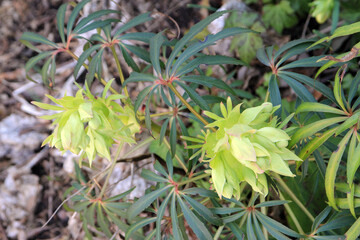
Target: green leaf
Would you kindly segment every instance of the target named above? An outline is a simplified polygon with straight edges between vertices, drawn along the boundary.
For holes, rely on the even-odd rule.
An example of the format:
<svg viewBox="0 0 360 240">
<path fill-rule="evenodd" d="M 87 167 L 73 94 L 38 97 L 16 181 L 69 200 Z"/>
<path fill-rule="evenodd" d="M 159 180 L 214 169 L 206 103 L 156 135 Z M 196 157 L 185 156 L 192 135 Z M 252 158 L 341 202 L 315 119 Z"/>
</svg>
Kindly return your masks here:
<svg viewBox="0 0 360 240">
<path fill-rule="evenodd" d="M 62 41 L 65 47 L 66 44 L 64 31 L 64 27 L 65 15 L 66 9 L 68 4 L 66 3 L 64 4 L 62 4 L 59 9 L 56 16 L 57 20 L 57 27 Z"/>
<path fill-rule="evenodd" d="M 102 66 L 100 65 L 102 64 L 101 61 L 102 55 L 104 51 L 104 48 L 101 48 L 94 56 L 91 60 L 89 66 L 88 74 L 86 76 L 86 81 L 88 85 L 89 86 L 90 86 L 95 76 L 95 73 L 100 70 Z M 98 73 L 98 78 L 101 78 L 101 74 L 99 75 Z"/>
<path fill-rule="evenodd" d="M 255 212 L 252 212 L 253 219 L 255 231 L 257 235 L 258 239 L 262 240 L 266 240 L 266 239 L 262 230 L 260 227 L 260 226 L 257 219 L 256 218 Z M 253 238 L 256 239 L 256 238 L 257 237 Z"/>
<path fill-rule="evenodd" d="M 171 204 L 171 219 L 172 227 L 174 238 L 176 240 L 183 240 L 182 234 L 180 229 L 179 224 L 178 215 L 176 209 L 176 197 L 175 192 L 174 192 Z"/>
<path fill-rule="evenodd" d="M 122 43 L 123 46 L 131 52 L 135 54 L 136 56 L 145 61 L 149 63 L 151 62 L 149 53 L 145 50 L 144 49 L 134 45 L 131 45 Z"/>
<path fill-rule="evenodd" d="M 356 240 L 357 238 L 360 234 L 360 218 L 358 218 L 354 224 L 350 227 L 345 234 L 347 240 Z"/>
<path fill-rule="evenodd" d="M 32 44 L 28 41 L 23 39 L 18 40 L 24 45 L 30 49 L 31 49 L 36 52 L 39 53 L 43 52 L 41 50 L 37 48 Z"/>
<path fill-rule="evenodd" d="M 294 40 L 290 42 L 289 42 L 284 45 L 276 52 L 274 56 L 274 60 L 276 60 L 280 55 L 286 51 L 295 47 L 299 45 L 310 44 L 315 42 L 315 40 L 311 39 L 297 39 L 299 40 Z"/>
<path fill-rule="evenodd" d="M 333 91 L 334 93 L 335 98 L 340 107 L 342 108 L 345 113 L 346 111 L 346 109 L 343 101 L 342 94 L 342 87 L 340 81 L 340 73 L 342 69 L 340 67 L 335 76 L 334 85 Z"/>
<path fill-rule="evenodd" d="M 170 141 L 170 148 L 172 157 L 174 157 L 176 153 L 177 134 L 176 127 L 176 119 L 175 117 L 172 119 L 171 126 L 169 139 Z"/>
<path fill-rule="evenodd" d="M 132 19 L 123 25 L 118 29 L 114 35 L 114 39 L 118 38 L 119 35 L 124 32 L 131 28 L 148 21 L 152 20 L 153 19 L 150 15 L 152 14 L 149 12 L 145 13 L 144 13 Z"/>
<path fill-rule="evenodd" d="M 74 69 L 74 71 L 73 73 L 76 80 L 79 71 L 81 67 L 85 62 L 85 61 L 92 53 L 100 48 L 101 48 L 101 44 L 97 44 L 84 51 L 80 56 Z"/>
<path fill-rule="evenodd" d="M 166 74 L 168 77 L 170 69 L 170 68 L 172 64 L 176 57 L 187 43 L 192 39 L 208 25 L 214 20 L 226 13 L 226 11 L 218 11 L 199 22 L 190 28 L 190 29 L 187 34 L 185 34 L 183 38 L 182 38 L 175 44 L 174 48 L 169 57 L 166 66 Z"/>
<path fill-rule="evenodd" d="M 58 48 L 58 46 L 54 43 L 42 36 L 36 33 L 28 32 L 24 32 L 26 33 L 23 33 L 20 39 L 20 40 L 24 40 L 33 42 L 45 44 L 51 46 L 55 48 Z"/>
<path fill-rule="evenodd" d="M 313 44 L 308 48 L 310 48 L 323 42 L 332 40 L 332 39 L 343 36 L 347 36 L 352 34 L 360 32 L 360 22 L 357 22 L 355 23 L 337 28 L 334 32 L 334 34 L 328 37 L 325 37 L 319 40 Z"/>
<path fill-rule="evenodd" d="M 247 216 L 246 225 L 246 231 L 248 239 L 256 239 L 255 232 L 254 234 L 254 229 L 252 225 L 252 216 L 251 212 L 248 212 Z"/>
<path fill-rule="evenodd" d="M 203 98 L 199 95 L 197 94 L 195 90 L 194 90 L 190 87 L 183 83 L 178 81 L 173 81 L 175 82 L 182 87 L 192 100 L 198 105 L 199 105 L 202 110 L 209 110 L 209 108 L 207 104 Z"/>
<path fill-rule="evenodd" d="M 351 144 L 349 150 L 348 152 L 347 167 L 347 180 L 348 184 L 352 184 L 354 179 L 355 174 L 360 165 L 360 144 L 359 144 L 355 147 L 357 148 L 351 149 L 353 148 Z M 356 138 L 356 134 L 355 135 L 354 133 L 353 138 Z"/>
<path fill-rule="evenodd" d="M 91 23 L 87 25 L 81 29 L 80 29 L 75 33 L 78 34 L 78 35 L 81 34 L 91 31 L 91 30 L 100 28 L 105 29 L 103 28 L 109 25 L 113 22 L 118 22 L 118 20 L 114 19 L 108 19 L 106 20 L 101 21 L 96 21 Z"/>
<path fill-rule="evenodd" d="M 349 91 L 348 100 L 348 104 L 349 102 L 350 106 L 353 99 L 354 98 L 359 86 L 360 82 L 360 71 L 358 71 L 356 75 L 353 79 L 351 84 L 352 86 Z"/>
<path fill-rule="evenodd" d="M 341 124 L 335 134 L 336 135 L 338 135 L 342 133 L 342 132 L 351 128 L 353 128 L 354 125 L 358 122 L 360 114 L 360 112 L 359 112 L 355 114 L 350 117 L 347 118 L 345 122 Z"/>
<path fill-rule="evenodd" d="M 316 100 L 313 95 L 309 92 L 309 90 L 300 83 L 295 80 L 296 79 L 291 78 L 284 74 L 278 73 L 278 77 L 279 77 L 282 79 L 293 89 L 297 96 L 299 96 L 300 99 L 305 102 L 312 102 L 312 103 L 316 102 Z"/>
<path fill-rule="evenodd" d="M 83 28 L 83 27 L 89 23 L 92 24 L 91 21 L 102 16 L 113 13 L 120 13 L 116 10 L 107 9 L 105 10 L 100 10 L 92 13 L 86 17 L 80 20 L 78 24 L 75 27 L 73 31 L 74 33 L 78 33 L 79 35 L 78 31 Z"/>
<path fill-rule="evenodd" d="M 147 169 L 142 169 L 141 176 L 142 177 L 147 180 L 157 182 L 168 182 L 168 179 L 162 177 Z"/>
<path fill-rule="evenodd" d="M 282 205 L 290 202 L 286 200 L 271 200 L 273 201 L 268 201 L 258 204 L 257 204 L 253 207 L 257 208 L 264 207 L 268 207 Z"/>
<path fill-rule="evenodd" d="M 137 112 L 141 104 L 145 98 L 149 93 L 152 90 L 153 86 L 148 86 L 144 88 L 138 95 L 137 99 L 135 100 L 134 107 L 134 111 Z"/>
<path fill-rule="evenodd" d="M 230 50 L 236 50 L 239 57 L 243 61 L 248 64 L 253 60 L 257 53 L 257 50 L 261 48 L 263 45 L 263 41 L 261 35 L 257 33 L 252 32 L 248 32 L 235 37 L 232 41 L 230 46 Z M 254 23 L 259 26 L 259 27 L 263 29 L 263 26 L 258 22 Z"/>
<path fill-rule="evenodd" d="M 124 85 L 125 85 L 131 82 L 154 82 L 156 79 L 153 75 L 149 74 L 140 73 L 136 72 L 132 72 L 129 77 L 128 77 L 124 83 Z"/>
<path fill-rule="evenodd" d="M 194 232 L 198 238 L 200 240 L 207 240 L 212 239 L 212 237 L 210 233 L 206 227 L 196 216 L 187 206 L 178 194 L 177 198 L 180 205 L 185 218 L 188 224 Z"/>
<path fill-rule="evenodd" d="M 181 80 L 188 82 L 191 82 L 203 85 L 210 87 L 210 88 L 214 86 L 223 90 L 224 90 L 233 95 L 237 95 L 236 94 L 232 88 L 223 81 L 220 79 L 219 79 L 212 77 L 201 75 L 190 75 L 182 77 L 181 76 Z"/>
<path fill-rule="evenodd" d="M 41 72 L 42 79 L 45 86 L 49 86 L 48 81 L 49 83 L 48 78 L 48 72 L 50 64 L 52 60 L 52 56 L 51 58 L 50 56 L 43 66 Z"/>
<path fill-rule="evenodd" d="M 198 41 L 198 42 L 191 45 L 183 51 L 173 65 L 171 70 L 169 74 L 171 76 L 173 76 L 179 67 L 188 59 L 195 54 L 202 50 L 206 47 L 212 45 L 217 41 L 224 38 L 238 34 L 244 33 L 253 32 L 252 30 L 241 28 L 227 28 L 214 35 L 211 34 L 207 36 L 206 37 L 204 41 Z M 167 65 L 169 64 L 171 63 L 167 63 Z"/>
<path fill-rule="evenodd" d="M 307 67 L 305 68 L 312 67 L 319 67 L 323 65 L 323 63 L 322 62 L 316 62 L 324 56 L 315 56 L 313 57 L 309 57 L 294 61 L 288 64 L 278 68 L 280 70 L 285 70 L 293 68 Z M 306 48 L 301 48 L 298 52 L 300 53 Z"/>
<path fill-rule="evenodd" d="M 295 133 L 292 137 L 290 143 L 289 141 L 289 146 L 290 148 L 300 141 L 302 139 L 309 137 L 325 128 L 337 123 L 344 121 L 348 118 L 344 117 L 334 117 L 332 118 L 328 118 L 320 120 L 304 126 L 295 132 Z"/>
<path fill-rule="evenodd" d="M 312 225 L 311 231 L 314 232 L 325 219 L 328 216 L 332 209 L 329 205 L 328 207 L 327 207 L 318 215 L 316 217 Z"/>
<path fill-rule="evenodd" d="M 119 44 L 122 54 L 124 58 L 124 59 L 128 65 L 129 66 L 131 67 L 133 71 L 138 72 L 140 72 L 140 69 L 135 62 L 131 56 L 123 46 Z"/>
<path fill-rule="evenodd" d="M 131 235 L 139 229 L 156 221 L 156 217 L 151 217 L 153 218 L 146 218 L 131 225 L 129 229 L 127 230 L 125 234 L 125 238 L 126 240 L 130 239 Z"/>
<path fill-rule="evenodd" d="M 296 80 L 301 82 L 307 85 L 308 86 L 313 88 L 321 93 L 329 99 L 334 102 L 336 101 L 332 91 L 331 89 L 322 83 L 302 74 L 291 72 L 286 71 L 285 73 L 283 70 L 282 74 L 285 74 L 295 79 Z"/>
<path fill-rule="evenodd" d="M 89 0 L 84 0 L 80 2 L 75 6 L 75 7 L 70 15 L 67 25 L 67 35 L 70 36 L 71 34 L 72 29 L 74 25 L 76 18 L 81 10 L 84 6 L 86 4 L 91 1 Z"/>
<path fill-rule="evenodd" d="M 114 196 L 106 199 L 106 200 L 103 201 L 105 202 L 113 202 L 119 200 L 123 198 L 132 192 L 135 188 L 136 187 L 134 187 L 130 189 L 125 192 Z"/>
<path fill-rule="evenodd" d="M 271 226 L 278 231 L 279 231 L 289 236 L 297 238 L 303 237 L 300 234 L 287 227 L 276 221 L 261 213 L 257 211 L 256 214 L 257 217 L 262 224 L 266 224 L 269 226 Z"/>
<path fill-rule="evenodd" d="M 277 106 L 280 105 L 281 107 L 281 97 L 279 89 L 277 82 L 277 76 L 273 75 L 271 75 L 269 83 L 268 92 L 269 90 L 270 99 L 273 106 Z M 276 111 L 276 115 L 280 114 L 281 113 L 281 109 L 279 109 Z"/>
<path fill-rule="evenodd" d="M 192 71 L 200 65 L 202 64 L 211 65 L 231 64 L 234 65 L 246 65 L 243 61 L 230 57 L 226 56 L 216 55 L 204 55 L 206 56 L 201 56 L 194 59 L 190 61 L 184 66 L 177 71 L 175 75 L 177 76 L 181 76 Z"/>
<path fill-rule="evenodd" d="M 130 207 L 127 212 L 127 216 L 130 222 L 131 221 L 138 215 L 138 214 L 144 210 L 156 199 L 162 194 L 170 188 L 171 187 L 170 185 L 161 188 L 157 190 L 145 195 L 138 200 L 132 205 Z"/>
<path fill-rule="evenodd" d="M 312 102 L 305 102 L 298 106 L 295 113 L 298 114 L 298 113 L 307 112 L 320 112 L 337 114 L 342 115 L 347 115 L 345 112 L 341 110 L 330 106 L 325 104 Z"/>
<path fill-rule="evenodd" d="M 160 32 L 150 39 L 150 56 L 151 62 L 159 78 L 162 78 L 161 74 L 160 61 L 160 49 L 164 41 L 164 36 L 163 38 L 162 32 Z"/>
<path fill-rule="evenodd" d="M 150 32 L 133 32 L 131 33 L 127 33 L 117 38 L 119 40 L 130 40 L 141 41 L 147 43 L 149 43 L 151 38 L 155 36 L 155 34 Z"/>
<path fill-rule="evenodd" d="M 45 58 L 51 55 L 53 53 L 50 51 L 46 51 L 48 52 L 44 52 L 40 53 L 37 55 L 29 59 L 26 63 L 25 67 L 25 71 L 27 72 L 32 68 L 40 61 Z"/>
<path fill-rule="evenodd" d="M 168 194 L 168 195 L 161 204 L 157 212 L 156 227 L 156 237 L 157 239 L 161 239 L 161 222 L 163 218 L 166 208 L 167 205 L 172 194 Z"/>
<path fill-rule="evenodd" d="M 354 222 L 354 218 L 353 217 L 348 215 L 346 216 L 347 215 L 343 216 L 337 218 L 325 224 L 318 228 L 317 233 L 323 232 L 335 229 L 338 229 L 343 227 L 348 226 Z M 348 200 L 344 199 L 346 203 L 346 201 Z"/>
<path fill-rule="evenodd" d="M 332 128 L 334 129 L 330 129 L 323 133 L 318 137 L 316 137 L 309 142 L 306 146 L 302 148 L 298 156 L 300 158 L 305 160 L 306 159 L 316 150 L 323 144 L 332 136 L 334 135 L 337 129 L 338 128 Z"/>
<path fill-rule="evenodd" d="M 100 227 L 101 231 L 108 237 L 111 237 L 112 235 L 112 234 L 109 229 L 110 225 L 106 218 L 105 217 L 102 208 L 101 203 L 98 203 L 97 206 L 97 222 Z"/>
<path fill-rule="evenodd" d="M 325 176 L 325 186 L 326 194 L 328 198 L 329 202 L 329 205 L 333 207 L 334 209 L 338 210 L 335 199 L 335 191 L 334 193 L 335 185 L 335 181 L 336 175 L 341 159 L 342 156 L 345 150 L 346 145 L 348 142 L 352 133 L 352 131 L 348 131 L 348 132 L 340 142 L 338 145 L 338 147 L 335 152 L 333 152 L 329 160 Z"/>
<path fill-rule="evenodd" d="M 297 19 L 292 8 L 291 7 L 290 2 L 286 0 L 282 0 L 280 3 L 276 4 L 268 4 L 263 7 L 263 22 L 267 24 L 267 25 L 271 25 L 279 34 L 281 34 L 284 28 L 287 28 L 291 27 L 297 23 Z"/>
<path fill-rule="evenodd" d="M 242 212 L 237 213 L 233 215 L 222 218 L 223 222 L 223 223 L 227 224 L 233 222 L 242 217 L 247 213 L 246 211 L 242 211 Z"/>
<path fill-rule="evenodd" d="M 186 195 L 182 195 L 187 202 L 193 207 L 195 211 L 207 221 L 214 225 L 221 226 L 222 224 L 222 222 L 220 218 L 214 214 L 206 207 L 197 201 L 190 197 Z"/>
</svg>

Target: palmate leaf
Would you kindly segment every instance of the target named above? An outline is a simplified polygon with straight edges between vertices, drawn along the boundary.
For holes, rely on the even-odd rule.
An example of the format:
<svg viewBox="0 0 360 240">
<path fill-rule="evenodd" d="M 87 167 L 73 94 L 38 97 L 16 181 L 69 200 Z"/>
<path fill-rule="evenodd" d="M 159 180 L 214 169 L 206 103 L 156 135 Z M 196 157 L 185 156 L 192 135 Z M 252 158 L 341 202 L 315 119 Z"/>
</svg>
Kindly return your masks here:
<svg viewBox="0 0 360 240">
<path fill-rule="evenodd" d="M 171 187 L 171 185 L 168 185 L 150 193 L 145 195 L 138 200 L 132 205 L 130 207 L 127 212 L 127 216 L 130 222 L 131 221 L 138 215 L 138 214 L 144 210 L 156 199 Z"/>
<path fill-rule="evenodd" d="M 158 182 L 168 182 L 168 179 L 162 177 L 147 169 L 142 169 L 141 176 L 142 177 L 147 180 L 149 181 Z"/>
<path fill-rule="evenodd" d="M 82 1 L 76 5 L 71 14 L 68 21 L 67 26 L 67 33 L 68 37 L 70 35 L 75 22 L 76 18 L 81 10 L 90 0 L 84 0 Z"/>
<path fill-rule="evenodd" d="M 269 83 L 268 92 L 269 90 L 270 99 L 273 106 L 277 106 L 280 105 L 281 107 L 281 97 L 279 89 L 277 82 L 277 76 L 273 75 L 271 75 Z M 275 113 L 276 115 L 280 115 L 281 111 L 281 108 L 279 108 Z"/>
<path fill-rule="evenodd" d="M 144 49 L 137 46 L 123 43 L 120 42 L 119 44 L 121 44 L 127 49 L 141 59 L 149 63 L 151 62 L 149 53 Z"/>
<path fill-rule="evenodd" d="M 143 42 L 148 43 L 150 42 L 150 39 L 156 35 L 155 33 L 147 32 L 130 32 L 132 33 L 128 33 L 124 34 L 117 38 L 117 39 L 121 41 L 124 40 L 134 40 Z"/>
<path fill-rule="evenodd" d="M 83 52 L 80 56 L 74 69 L 74 71 L 73 73 L 75 78 L 77 78 L 78 73 L 81 67 L 85 62 L 86 58 L 87 60 L 89 56 L 90 57 L 91 54 L 100 48 L 101 48 L 101 44 L 96 44 Z"/>
<path fill-rule="evenodd" d="M 292 147 L 302 139 L 309 137 L 320 131 L 325 128 L 337 123 L 344 121 L 348 118 L 346 117 L 334 117 L 332 118 L 328 118 L 317 121 L 307 125 L 301 128 L 295 132 L 295 133 L 292 137 L 289 143 L 289 147 Z"/>
<path fill-rule="evenodd" d="M 170 143 L 171 153 L 172 157 L 174 157 L 176 153 L 177 136 L 176 122 L 176 118 L 174 116 L 171 123 L 170 133 L 169 137 Z"/>
<path fill-rule="evenodd" d="M 179 221 L 177 212 L 176 207 L 176 196 L 175 191 L 172 195 L 171 210 L 171 218 L 173 234 L 175 240 L 183 240 L 182 233 L 182 232 L 179 226 Z"/>
<path fill-rule="evenodd" d="M 125 48 L 121 45 L 119 45 L 120 49 L 122 53 L 123 58 L 124 56 L 124 60 L 125 60 L 129 67 L 131 67 L 134 72 L 140 72 L 140 69 L 135 62 L 131 56 Z"/>
<path fill-rule="evenodd" d="M 113 38 L 116 39 L 120 36 L 120 34 L 126 31 L 131 28 L 143 23 L 144 23 L 153 19 L 150 12 L 146 12 L 148 13 L 144 13 L 130 20 L 119 28 L 115 33 Z"/>
<path fill-rule="evenodd" d="M 59 33 L 61 39 L 64 45 L 66 45 L 64 30 L 64 26 L 65 16 L 66 9 L 68 4 L 66 3 L 61 5 L 57 13 L 57 17 L 56 15 L 57 21 L 57 26 Z"/>
<path fill-rule="evenodd" d="M 200 41 L 196 43 L 191 45 L 183 51 L 175 62 L 176 63 L 168 62 L 167 61 L 167 65 L 172 64 L 170 73 L 169 74 L 170 76 L 177 75 L 176 72 L 181 65 L 192 56 L 202 50 L 206 47 L 211 45 L 215 43 L 217 41 L 224 38 L 238 34 L 251 32 L 255 32 L 249 29 L 239 28 L 227 28 L 214 35 L 208 35 L 205 39 L 204 41 Z"/>
<path fill-rule="evenodd" d="M 210 88 L 214 86 L 220 89 L 224 90 L 233 95 L 237 95 L 236 94 L 232 88 L 223 81 L 219 79 L 212 77 L 201 75 L 189 75 L 187 76 L 181 77 L 180 80 L 188 82 L 196 83 L 202 85 L 206 86 Z"/>
<path fill-rule="evenodd" d="M 28 32 L 24 32 L 26 33 L 23 33 L 20 39 L 32 42 L 40 43 L 45 44 L 51 46 L 55 48 L 59 48 L 58 47 L 57 45 L 46 38 L 36 33 Z"/>
<path fill-rule="evenodd" d="M 112 235 L 112 234 L 109 229 L 110 224 L 109 223 L 109 222 L 105 216 L 100 202 L 99 204 L 98 202 L 97 207 L 97 222 L 100 227 L 101 231 L 108 237 L 111 237 Z"/>
<path fill-rule="evenodd" d="M 191 99 L 192 100 L 201 107 L 201 109 L 205 110 L 209 110 L 209 107 L 204 99 L 198 94 L 197 94 L 195 90 L 194 90 L 190 87 L 183 83 L 179 81 L 173 81 L 176 83 L 184 89 L 187 94 L 188 94 Z"/>
<path fill-rule="evenodd" d="M 268 4 L 264 6 L 263 10 L 264 14 L 263 17 L 263 21 L 269 25 L 270 25 L 280 34 L 281 34 L 284 28 L 288 28 L 291 27 L 297 23 L 297 19 L 290 5 L 289 1 L 285 0 L 282 0 L 280 3 L 276 4 Z"/>
<path fill-rule="evenodd" d="M 156 220 L 156 239 L 161 240 L 161 222 L 163 217 L 168 203 L 172 194 L 168 194 L 168 195 L 161 204 L 158 210 Z"/>
<path fill-rule="evenodd" d="M 146 218 L 131 225 L 129 229 L 126 231 L 125 236 L 125 240 L 130 239 L 130 238 L 134 232 L 135 232 L 139 229 L 147 225 L 156 221 L 156 217 L 151 217 L 153 218 Z"/>
<path fill-rule="evenodd" d="M 107 10 L 100 10 L 92 13 L 86 17 L 80 20 L 76 25 L 73 31 L 75 33 L 80 34 L 91 30 L 92 29 L 88 30 L 85 31 L 84 29 L 88 28 L 89 25 L 94 23 L 95 22 L 90 22 L 93 20 L 103 16 L 106 15 L 113 13 L 119 13 L 118 11 L 109 9 L 105 9 Z"/>
<path fill-rule="evenodd" d="M 181 198 L 180 196 L 177 196 L 177 198 L 185 218 L 188 223 L 188 224 L 194 232 L 198 238 L 200 240 L 205 240 L 212 239 L 212 237 L 210 233 L 206 227 L 196 216 L 188 207 L 185 203 Z"/>
<path fill-rule="evenodd" d="M 150 39 L 150 56 L 151 62 L 159 78 L 162 78 L 161 74 L 160 61 L 159 62 L 160 49 L 164 41 L 164 37 L 162 36 L 162 32 L 160 32 Z"/>
<path fill-rule="evenodd" d="M 53 53 L 50 51 L 46 51 L 48 52 L 44 52 L 40 53 L 37 55 L 29 59 L 25 65 L 25 71 L 27 72 L 32 68 L 40 61 L 45 58 L 51 55 Z"/>
<path fill-rule="evenodd" d="M 200 32 L 214 20 L 218 18 L 227 12 L 228 11 L 220 11 L 222 12 L 217 12 L 209 16 L 196 24 L 192 27 L 190 29 L 187 34 L 185 34 L 183 38 L 182 38 L 175 44 L 174 48 L 169 57 L 166 66 L 166 76 L 169 76 L 170 68 L 172 64 L 176 57 L 187 43 L 191 40 Z"/>
<path fill-rule="evenodd" d="M 221 219 L 212 212 L 206 207 L 197 201 L 190 197 L 186 195 L 182 195 L 183 198 L 193 207 L 195 211 L 207 221 L 214 225 L 221 226 L 222 224 L 222 223 Z"/>
<path fill-rule="evenodd" d="M 292 78 L 291 78 L 286 75 L 281 74 L 279 71 L 278 76 L 282 79 L 290 86 L 303 102 L 316 102 L 316 100 L 313 95 L 309 92 L 309 90 L 300 83 Z"/>
</svg>

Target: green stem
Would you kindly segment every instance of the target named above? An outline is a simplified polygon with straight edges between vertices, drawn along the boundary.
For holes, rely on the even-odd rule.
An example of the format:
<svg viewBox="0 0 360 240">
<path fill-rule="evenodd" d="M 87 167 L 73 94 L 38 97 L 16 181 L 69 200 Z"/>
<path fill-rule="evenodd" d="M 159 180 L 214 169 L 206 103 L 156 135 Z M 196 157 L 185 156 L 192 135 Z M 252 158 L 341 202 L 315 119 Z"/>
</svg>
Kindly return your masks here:
<svg viewBox="0 0 360 240">
<path fill-rule="evenodd" d="M 268 239 L 268 232 L 265 227 L 266 226 L 262 226 L 264 235 L 266 240 Z M 261 213 L 264 213 L 262 214 L 267 215 L 267 211 L 266 207 L 261 207 Z M 260 201 L 261 203 L 265 202 L 265 197 L 262 195 L 260 195 Z"/>
<path fill-rule="evenodd" d="M 116 160 L 119 156 L 122 148 L 124 144 L 125 143 L 121 142 L 117 150 L 116 154 L 111 163 L 111 165 L 107 174 L 107 176 L 105 180 L 104 185 L 102 187 L 101 191 L 99 195 L 99 199 L 103 199 L 102 198 L 105 193 L 107 186 L 109 183 L 110 176 L 112 175 L 114 169 L 117 162 Z"/>
<path fill-rule="evenodd" d="M 299 222 L 294 213 L 290 207 L 288 203 L 284 204 L 284 206 L 290 217 L 294 223 L 296 227 L 301 235 L 305 235 L 305 233 L 302 228 Z M 280 191 L 280 198 L 281 200 L 285 200 L 285 199 L 282 193 Z"/>
<path fill-rule="evenodd" d="M 308 217 L 313 223 L 315 219 L 314 218 L 310 212 L 308 210 L 301 202 L 291 190 L 277 173 L 275 173 L 273 174 L 277 181 L 283 189 L 290 197 L 300 208 Z"/>
<path fill-rule="evenodd" d="M 105 86 L 107 83 L 104 79 L 97 75 L 99 74 L 95 73 L 95 77 Z M 65 51 L 72 57 L 76 60 L 78 60 L 78 57 L 72 52 L 68 49 Z M 111 87 L 108 89 L 114 94 L 119 94 L 116 90 Z M 82 65 L 88 70 L 89 70 L 89 68 L 87 64 L 83 63 Z"/>
<path fill-rule="evenodd" d="M 188 170 L 186 166 L 177 154 L 175 154 L 175 158 L 177 161 L 181 166 L 185 172 L 186 174 L 188 171 Z M 165 137 L 163 140 L 163 141 L 164 142 L 170 151 L 171 147 L 169 143 Z"/>
<path fill-rule="evenodd" d="M 167 85 L 174 93 L 180 100 L 190 111 L 191 112 L 205 125 L 206 125 L 210 124 L 198 113 L 196 111 L 182 96 L 171 83 Z M 215 128 L 211 127 L 210 129 L 215 132 L 216 130 Z"/>
<path fill-rule="evenodd" d="M 193 182 L 200 179 L 207 177 L 211 175 L 210 173 L 205 173 L 203 174 L 202 174 L 198 176 L 191 178 L 188 179 L 179 183 L 178 182 L 178 186 L 184 185 L 190 182 Z"/>
<path fill-rule="evenodd" d="M 264 102 L 267 102 L 268 101 L 270 92 L 268 91 L 267 90 Z"/>
<path fill-rule="evenodd" d="M 174 113 L 173 111 L 169 111 L 167 112 L 152 114 L 151 113 L 150 118 L 158 117 L 168 115 L 170 115 Z M 145 118 L 145 116 L 139 116 L 139 120 L 144 120 Z"/>
<path fill-rule="evenodd" d="M 119 59 L 116 53 L 115 48 L 116 47 L 112 46 L 110 47 L 115 60 L 119 75 L 121 83 L 123 87 L 125 95 L 128 97 L 129 97 L 129 94 L 127 90 L 126 86 L 124 86 L 124 81 L 125 81 L 123 73 L 121 67 Z"/>
<path fill-rule="evenodd" d="M 225 225 L 221 225 L 223 226 L 220 226 L 216 232 L 215 237 L 214 235 L 214 240 L 218 240 L 220 236 Z"/>
</svg>

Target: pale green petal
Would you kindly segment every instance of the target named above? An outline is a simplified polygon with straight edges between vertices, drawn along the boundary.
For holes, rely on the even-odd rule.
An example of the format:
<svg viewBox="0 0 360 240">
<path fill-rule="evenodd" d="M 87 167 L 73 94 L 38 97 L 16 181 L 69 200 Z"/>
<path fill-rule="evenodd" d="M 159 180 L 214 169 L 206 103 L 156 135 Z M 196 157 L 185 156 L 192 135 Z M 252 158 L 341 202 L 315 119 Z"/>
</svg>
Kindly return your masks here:
<svg viewBox="0 0 360 240">
<path fill-rule="evenodd" d="M 80 117 L 81 120 L 85 122 L 85 121 L 87 122 L 88 121 L 93 117 L 92 104 L 91 102 L 85 102 L 80 105 L 78 110 Z"/>
<path fill-rule="evenodd" d="M 300 161 L 304 161 L 298 157 L 298 156 L 288 149 L 287 148 L 283 148 L 282 151 L 282 153 L 279 153 L 280 157 L 284 160 L 289 160 Z"/>
<path fill-rule="evenodd" d="M 290 140 L 290 138 L 283 130 L 275 128 L 269 127 L 265 127 L 260 129 L 257 131 L 257 134 L 261 135 L 269 139 L 273 142 L 277 142 L 281 141 Z"/>
<path fill-rule="evenodd" d="M 274 153 L 271 154 L 270 163 L 270 170 L 277 173 L 281 175 L 293 177 L 295 176 L 290 170 L 288 165 L 278 154 Z"/>
<path fill-rule="evenodd" d="M 264 108 L 264 106 L 257 106 L 259 107 L 255 107 L 249 108 L 247 109 L 242 112 L 240 117 L 239 119 L 239 123 L 248 125 L 249 124 L 254 120 L 256 119 L 258 115 Z"/>
<path fill-rule="evenodd" d="M 225 169 L 221 158 L 214 158 L 210 163 L 212 179 L 215 189 L 221 199 L 225 183 Z"/>
<path fill-rule="evenodd" d="M 245 138 L 241 138 L 230 136 L 230 150 L 233 155 L 236 159 L 242 163 L 246 162 L 244 161 L 249 161 L 256 162 L 256 153 L 254 148 L 249 139 Z"/>
</svg>

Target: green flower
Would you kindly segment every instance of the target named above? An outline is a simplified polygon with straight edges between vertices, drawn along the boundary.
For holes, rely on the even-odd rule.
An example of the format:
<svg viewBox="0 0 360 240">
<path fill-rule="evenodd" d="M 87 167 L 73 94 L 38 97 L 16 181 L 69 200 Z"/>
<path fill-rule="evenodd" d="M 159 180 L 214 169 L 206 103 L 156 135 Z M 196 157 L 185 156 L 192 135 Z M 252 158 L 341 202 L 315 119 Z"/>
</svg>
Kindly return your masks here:
<svg viewBox="0 0 360 240">
<path fill-rule="evenodd" d="M 268 186 L 266 177 L 264 173 L 271 171 L 286 176 L 292 177 L 294 175 L 290 170 L 287 163 L 288 160 L 303 161 L 292 152 L 286 148 L 290 139 L 286 132 L 276 127 L 278 122 L 275 117 L 271 119 L 271 115 L 277 108 L 273 108 L 272 104 L 267 102 L 257 107 L 253 107 L 240 112 L 240 104 L 233 108 L 229 97 L 227 104 L 227 108 L 221 103 L 220 107 L 223 118 L 209 112 L 204 113 L 215 121 L 205 127 L 217 127 L 217 132 L 212 132 L 208 131 L 205 135 L 204 142 L 202 149 L 203 157 L 206 157 L 210 163 L 212 177 L 212 181 L 219 197 L 223 196 L 227 198 L 234 196 L 240 198 L 240 188 L 239 184 L 244 181 L 251 185 L 254 190 L 264 195 L 268 194 Z"/>
<path fill-rule="evenodd" d="M 65 96 L 60 99 L 56 99 L 51 96 L 47 95 L 57 106 L 36 102 L 32 103 L 43 109 L 61 111 L 53 115 L 41 116 L 45 119 L 52 120 L 56 126 L 52 134 L 44 140 L 43 145 L 48 143 L 51 147 L 55 147 L 64 152 L 68 150 L 76 154 L 80 154 L 88 158 L 90 166 L 96 155 L 99 155 L 110 160 L 110 147 L 115 143 L 123 142 L 130 143 L 135 143 L 134 136 L 141 129 L 135 118 L 135 113 L 132 107 L 127 105 L 123 107 L 113 100 L 124 98 L 124 95 L 116 94 L 106 97 L 106 91 L 110 86 L 112 81 L 109 81 L 103 92 L 102 97 L 95 97 L 88 91 L 85 92 L 81 89 L 77 92 L 75 97 L 69 96 Z"/>
<path fill-rule="evenodd" d="M 316 18 L 316 21 L 320 24 L 324 23 L 331 15 L 334 7 L 334 0 L 315 0 L 309 5 L 313 7 L 312 16 Z"/>
</svg>

